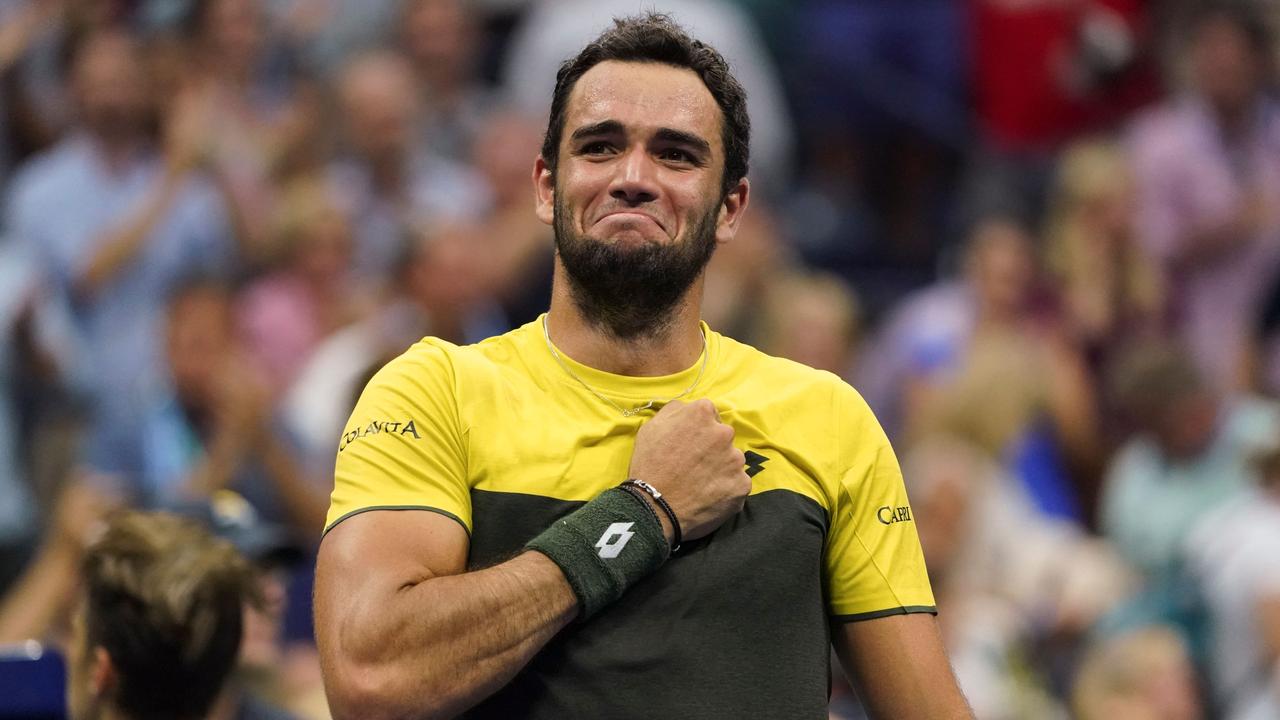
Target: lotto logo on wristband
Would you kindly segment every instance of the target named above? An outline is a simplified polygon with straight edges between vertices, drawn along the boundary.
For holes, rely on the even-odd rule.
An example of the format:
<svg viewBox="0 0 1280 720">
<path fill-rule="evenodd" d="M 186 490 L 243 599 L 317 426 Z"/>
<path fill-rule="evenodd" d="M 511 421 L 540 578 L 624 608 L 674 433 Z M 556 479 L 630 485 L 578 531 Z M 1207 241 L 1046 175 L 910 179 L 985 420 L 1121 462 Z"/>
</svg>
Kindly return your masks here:
<svg viewBox="0 0 1280 720">
<path fill-rule="evenodd" d="M 618 522 L 610 525 L 602 535 L 595 545 L 599 550 L 599 557 L 606 559 L 617 558 L 634 534 L 630 529 L 634 526 L 634 522 Z"/>
</svg>

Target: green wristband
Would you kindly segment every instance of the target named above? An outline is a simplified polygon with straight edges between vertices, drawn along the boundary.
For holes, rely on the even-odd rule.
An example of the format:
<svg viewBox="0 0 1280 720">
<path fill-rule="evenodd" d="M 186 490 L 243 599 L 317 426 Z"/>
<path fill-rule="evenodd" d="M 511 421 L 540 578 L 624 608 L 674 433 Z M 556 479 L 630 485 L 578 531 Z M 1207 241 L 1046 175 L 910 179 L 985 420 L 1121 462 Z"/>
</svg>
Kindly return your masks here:
<svg viewBox="0 0 1280 720">
<path fill-rule="evenodd" d="M 528 543 L 525 547 L 545 554 L 561 568 L 579 601 L 581 619 L 586 619 L 616 600 L 632 585 L 661 566 L 669 556 L 670 549 L 660 522 L 651 509 L 641 504 L 646 501 L 619 488 L 612 488 L 558 521 Z"/>
</svg>

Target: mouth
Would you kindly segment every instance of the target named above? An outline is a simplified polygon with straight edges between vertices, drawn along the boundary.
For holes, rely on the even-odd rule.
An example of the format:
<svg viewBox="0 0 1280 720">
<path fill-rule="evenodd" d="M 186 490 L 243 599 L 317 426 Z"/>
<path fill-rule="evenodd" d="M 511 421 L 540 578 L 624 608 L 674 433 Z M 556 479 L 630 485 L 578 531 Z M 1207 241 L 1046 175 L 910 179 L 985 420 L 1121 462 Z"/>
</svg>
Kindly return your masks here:
<svg viewBox="0 0 1280 720">
<path fill-rule="evenodd" d="M 651 215 L 646 213 L 633 211 L 615 211 L 604 215 L 596 221 L 597 225 L 609 221 L 613 221 L 631 225 L 651 223 L 664 232 L 667 232 L 665 226 Z"/>
</svg>

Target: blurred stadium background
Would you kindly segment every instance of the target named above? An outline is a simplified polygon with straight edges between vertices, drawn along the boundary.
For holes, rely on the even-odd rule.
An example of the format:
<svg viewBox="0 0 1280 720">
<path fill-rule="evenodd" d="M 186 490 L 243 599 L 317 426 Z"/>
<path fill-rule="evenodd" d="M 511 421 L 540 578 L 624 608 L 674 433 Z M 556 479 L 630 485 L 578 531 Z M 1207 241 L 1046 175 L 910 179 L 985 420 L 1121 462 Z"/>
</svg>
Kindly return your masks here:
<svg viewBox="0 0 1280 720">
<path fill-rule="evenodd" d="M 899 450 L 938 598 L 942 629 L 962 684 L 980 718 L 1280 718 L 1280 170 L 1277 29 L 1280 3 L 1125 0 L 673 0 L 655 4 L 727 55 L 751 95 L 753 204 L 741 237 L 718 253 L 709 270 L 705 316 L 712 327 L 766 350 L 841 374 L 867 397 Z M 425 333 L 469 343 L 532 320 L 547 305 L 553 244 L 533 216 L 529 180 L 557 66 L 613 17 L 656 5 L 625 0 L 0 0 L 0 642 L 13 643 L 0 664 L 0 717 L 37 717 L 33 693 L 64 636 L 79 555 L 103 514 L 118 506 L 182 509 L 210 521 L 261 565 L 271 605 L 256 613 L 221 717 L 327 717 L 310 633 L 309 564 L 324 516 L 336 444 L 354 398 L 374 369 Z M 862 717 L 836 670 L 831 717 Z"/>
</svg>

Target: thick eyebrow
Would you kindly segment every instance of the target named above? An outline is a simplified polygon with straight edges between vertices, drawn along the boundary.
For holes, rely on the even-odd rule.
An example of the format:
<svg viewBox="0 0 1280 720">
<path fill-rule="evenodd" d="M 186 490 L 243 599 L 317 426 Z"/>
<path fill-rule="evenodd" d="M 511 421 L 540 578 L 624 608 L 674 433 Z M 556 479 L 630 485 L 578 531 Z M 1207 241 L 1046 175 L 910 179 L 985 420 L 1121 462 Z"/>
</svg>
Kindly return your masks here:
<svg viewBox="0 0 1280 720">
<path fill-rule="evenodd" d="M 711 154 L 711 147 L 708 141 L 697 135 L 687 132 L 666 128 L 658 130 L 655 135 L 656 139 L 669 142 L 685 145 L 693 148 L 705 154 Z"/>
<path fill-rule="evenodd" d="M 570 140 L 575 142 L 590 137 L 597 137 L 603 135 L 613 135 L 624 134 L 625 131 L 621 123 L 615 120 L 606 120 L 592 124 L 583 126 L 575 130 L 570 136 Z"/>
<path fill-rule="evenodd" d="M 706 154 L 710 154 L 711 147 L 708 141 L 695 134 L 670 128 L 661 128 L 655 134 L 655 139 L 662 141 L 684 145 Z M 583 126 L 575 130 L 570 137 L 571 142 L 577 142 L 587 138 L 598 137 L 608 135 L 624 135 L 626 131 L 622 123 L 616 120 L 605 120 L 592 124 Z"/>
</svg>

